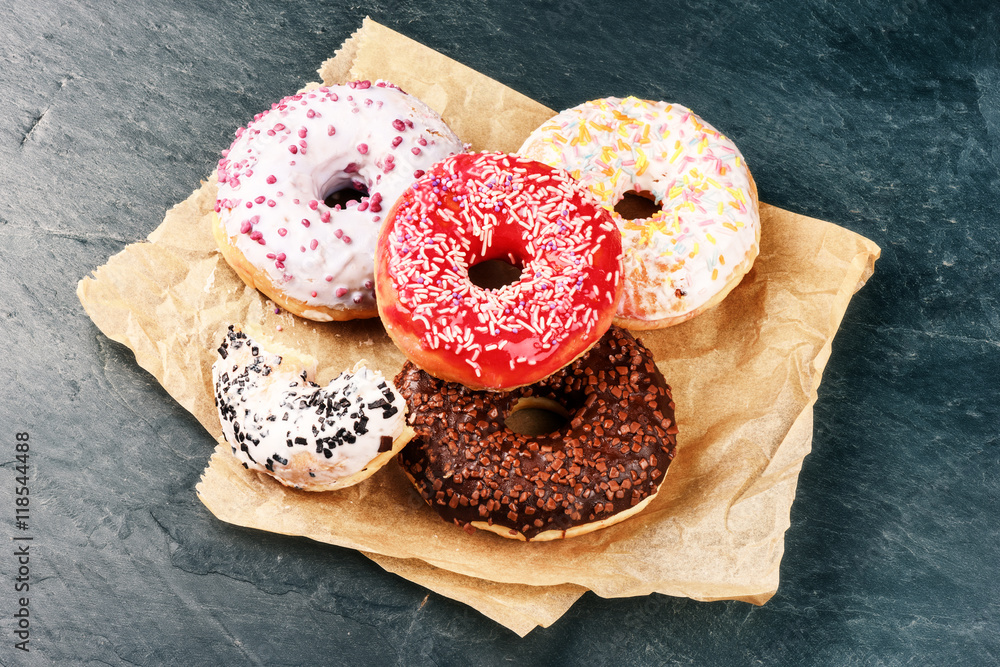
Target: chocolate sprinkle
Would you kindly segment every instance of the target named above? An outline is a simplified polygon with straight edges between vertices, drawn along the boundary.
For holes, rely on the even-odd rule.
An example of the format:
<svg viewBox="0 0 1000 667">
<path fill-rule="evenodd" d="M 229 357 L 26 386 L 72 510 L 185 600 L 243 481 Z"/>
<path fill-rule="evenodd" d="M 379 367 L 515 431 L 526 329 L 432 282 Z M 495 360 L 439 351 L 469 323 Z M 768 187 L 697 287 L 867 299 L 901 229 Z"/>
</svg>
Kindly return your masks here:
<svg viewBox="0 0 1000 667">
<path fill-rule="evenodd" d="M 473 390 L 459 384 L 440 381 L 408 362 L 394 380 L 409 408 L 408 421 L 417 434 L 397 458 L 425 500 L 446 520 L 468 529 L 475 520 L 503 526 L 530 539 L 545 531 L 560 530 L 607 519 L 628 509 L 655 493 L 674 455 L 677 431 L 671 394 L 649 351 L 626 330 L 614 326 L 585 356 L 538 383 L 506 393 Z M 568 423 L 558 431 L 540 436 L 517 434 L 504 425 L 516 402 L 526 397 L 544 398 L 562 405 L 569 413 Z"/>
<path fill-rule="evenodd" d="M 260 467 L 278 476 L 290 467 L 292 456 L 304 451 L 315 454 L 316 459 L 301 461 L 295 466 L 312 465 L 331 458 L 338 447 L 356 444 L 362 436 L 366 436 L 364 453 L 370 453 L 371 438 L 387 428 L 385 420 L 400 411 L 394 404 L 398 397 L 378 375 L 373 377 L 367 369 L 362 368 L 359 375 L 346 371 L 324 388 L 309 380 L 306 371 L 296 375 L 301 379 L 289 382 L 272 403 L 258 405 L 256 390 L 260 388 L 260 379 L 278 370 L 283 361 L 280 356 L 267 353 L 234 326 L 230 326 L 219 350 L 220 359 L 213 368 L 215 383 L 215 400 L 224 434 L 229 427 L 231 449 L 247 463 Z M 264 439 L 280 443 L 290 456 L 272 454 L 261 463 L 264 454 L 257 448 Z M 358 457 L 354 449 L 349 449 L 338 458 L 343 461 Z M 319 468 L 329 477 L 339 473 L 342 468 Z M 372 397 L 373 380 L 378 380 L 377 393 Z M 390 450 L 394 438 L 388 437 Z M 377 441 L 384 447 L 384 437 Z"/>
</svg>

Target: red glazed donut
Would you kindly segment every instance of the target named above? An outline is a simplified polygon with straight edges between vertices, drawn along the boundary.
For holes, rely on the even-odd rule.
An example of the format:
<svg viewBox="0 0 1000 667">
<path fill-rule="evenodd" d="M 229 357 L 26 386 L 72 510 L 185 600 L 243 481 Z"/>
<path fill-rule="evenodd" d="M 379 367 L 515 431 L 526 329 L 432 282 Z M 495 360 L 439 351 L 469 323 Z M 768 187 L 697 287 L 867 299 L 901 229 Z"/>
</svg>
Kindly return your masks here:
<svg viewBox="0 0 1000 667">
<path fill-rule="evenodd" d="M 671 393 L 648 350 L 624 329 L 613 326 L 589 353 L 536 384 L 507 393 L 485 392 L 437 380 L 408 363 L 394 381 L 408 407 L 408 422 L 417 434 L 398 456 L 402 467 L 428 504 L 444 519 L 463 527 L 487 529 L 509 538 L 540 541 L 570 537 L 614 524 L 642 510 L 655 497 L 674 454 L 677 430 Z M 504 424 L 511 414 L 527 407 L 545 407 L 565 414 L 568 423 L 552 433 L 530 436 L 514 432 Z"/>
<path fill-rule="evenodd" d="M 409 359 L 435 377 L 481 389 L 506 390 L 538 381 L 581 356 L 608 330 L 621 294 L 621 235 L 607 212 L 564 171 L 512 155 L 482 153 L 454 155 L 439 162 L 399 198 L 381 228 L 376 251 L 376 288 L 379 313 L 389 335 Z M 469 267 L 497 258 L 523 268 L 519 280 L 494 290 L 480 287 L 470 282 Z"/>
</svg>

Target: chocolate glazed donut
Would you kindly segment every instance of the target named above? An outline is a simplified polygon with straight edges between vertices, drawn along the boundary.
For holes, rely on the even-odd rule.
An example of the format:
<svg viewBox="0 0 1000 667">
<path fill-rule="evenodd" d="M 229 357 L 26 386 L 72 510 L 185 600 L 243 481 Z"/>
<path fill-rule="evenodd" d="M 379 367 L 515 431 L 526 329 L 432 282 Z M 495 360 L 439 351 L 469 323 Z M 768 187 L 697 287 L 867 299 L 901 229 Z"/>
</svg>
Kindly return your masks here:
<svg viewBox="0 0 1000 667">
<path fill-rule="evenodd" d="M 445 519 L 471 531 L 480 527 L 514 539 L 541 541 L 578 535 L 619 522 L 644 508 L 653 498 L 674 455 L 677 431 L 670 389 L 656 367 L 650 352 L 627 331 L 615 326 L 584 356 L 538 383 L 503 393 L 473 390 L 459 384 L 440 381 L 408 362 L 394 381 L 409 407 L 408 421 L 417 435 L 399 455 L 401 466 L 426 501 Z M 565 415 L 567 423 L 555 432 L 533 436 L 514 432 L 504 424 L 513 412 L 540 406 Z"/>
</svg>

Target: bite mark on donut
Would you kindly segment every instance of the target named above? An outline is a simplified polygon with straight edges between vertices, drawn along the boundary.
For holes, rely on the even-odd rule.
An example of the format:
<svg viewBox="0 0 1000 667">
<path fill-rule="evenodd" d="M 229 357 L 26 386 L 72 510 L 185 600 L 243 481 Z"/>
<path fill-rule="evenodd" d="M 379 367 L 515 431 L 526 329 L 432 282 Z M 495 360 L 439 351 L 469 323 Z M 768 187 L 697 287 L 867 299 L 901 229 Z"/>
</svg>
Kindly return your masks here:
<svg viewBox="0 0 1000 667">
<path fill-rule="evenodd" d="M 405 403 L 378 372 L 367 369 L 360 363 L 322 387 L 311 380 L 316 362 L 270 343 L 271 352 L 234 326 L 230 326 L 218 351 L 219 358 L 213 366 L 214 395 L 225 439 L 244 467 L 265 472 L 287 486 L 314 491 L 334 490 L 359 482 L 379 467 L 408 440 L 409 433 L 404 424 Z"/>
</svg>

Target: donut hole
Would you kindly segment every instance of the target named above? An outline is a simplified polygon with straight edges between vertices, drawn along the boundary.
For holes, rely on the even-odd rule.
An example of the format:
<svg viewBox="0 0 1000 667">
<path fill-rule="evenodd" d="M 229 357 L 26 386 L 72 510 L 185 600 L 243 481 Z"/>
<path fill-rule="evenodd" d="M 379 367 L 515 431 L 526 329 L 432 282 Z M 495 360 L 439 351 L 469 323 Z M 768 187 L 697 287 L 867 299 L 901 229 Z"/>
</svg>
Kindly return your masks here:
<svg viewBox="0 0 1000 667">
<path fill-rule="evenodd" d="M 339 207 L 346 208 L 349 202 L 359 202 L 364 198 L 368 197 L 368 191 L 364 184 L 357 181 L 353 181 L 347 183 L 341 187 L 337 188 L 326 194 L 323 200 L 325 205 L 331 208 Z"/>
<path fill-rule="evenodd" d="M 643 219 L 651 217 L 658 212 L 660 208 L 651 192 L 643 190 L 639 192 L 627 191 L 614 207 L 615 212 L 625 220 Z"/>
<path fill-rule="evenodd" d="M 537 436 L 549 434 L 560 430 L 569 422 L 570 412 L 558 402 L 543 398 L 533 397 L 525 397 L 519 399 L 513 406 L 505 421 L 505 426 L 515 433 L 528 436 Z"/>
<path fill-rule="evenodd" d="M 477 263 L 469 267 L 469 278 L 471 283 L 483 289 L 494 290 L 517 283 L 521 278 L 523 266 L 500 259 L 492 259 Z"/>
</svg>

